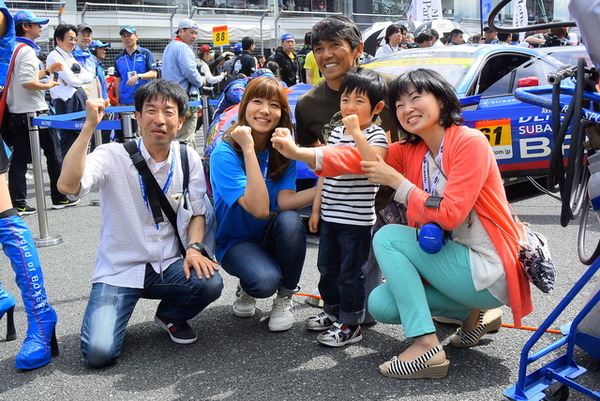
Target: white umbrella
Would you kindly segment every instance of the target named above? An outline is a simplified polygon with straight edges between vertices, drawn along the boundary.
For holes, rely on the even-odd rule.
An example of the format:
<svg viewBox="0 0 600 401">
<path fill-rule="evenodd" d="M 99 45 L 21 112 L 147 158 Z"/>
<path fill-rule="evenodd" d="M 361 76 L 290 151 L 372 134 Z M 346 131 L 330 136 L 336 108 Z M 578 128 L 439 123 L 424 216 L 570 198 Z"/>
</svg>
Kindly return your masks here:
<svg viewBox="0 0 600 401">
<path fill-rule="evenodd" d="M 408 32 L 412 32 L 421 24 L 419 21 L 409 20 L 401 20 L 396 22 L 388 21 L 375 23 L 370 27 L 363 31 L 362 36 L 364 44 L 364 51 L 369 54 L 374 55 L 378 46 L 385 43 L 383 41 L 387 27 L 393 23 L 406 26 Z"/>
<path fill-rule="evenodd" d="M 425 22 L 416 28 L 413 34 L 416 37 L 421 33 L 426 30 L 433 29 L 437 31 L 440 35 L 440 37 L 444 36 L 448 37 L 450 33 L 453 29 L 459 29 L 463 31 L 465 39 L 469 37 L 468 31 L 465 29 L 458 23 L 454 21 L 442 19 L 436 19 Z"/>
</svg>

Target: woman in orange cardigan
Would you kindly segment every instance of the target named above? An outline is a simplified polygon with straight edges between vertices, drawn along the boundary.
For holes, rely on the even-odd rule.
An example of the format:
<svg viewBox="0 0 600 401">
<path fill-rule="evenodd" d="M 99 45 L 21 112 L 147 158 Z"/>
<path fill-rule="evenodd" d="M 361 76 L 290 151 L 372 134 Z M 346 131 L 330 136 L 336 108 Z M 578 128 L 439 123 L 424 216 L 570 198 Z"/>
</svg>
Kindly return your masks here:
<svg viewBox="0 0 600 401">
<path fill-rule="evenodd" d="M 389 103 L 396 126 L 405 134 L 406 140 L 390 145 L 385 161 L 362 161 L 354 148 L 297 148 L 289 137 L 272 138 L 276 148 L 288 157 L 314 164 L 318 169 L 317 174 L 327 176 L 363 172 L 375 183 L 396 188 L 395 200 L 406 204 L 409 226 L 389 225 L 377 231 L 373 241 L 375 255 L 387 281 L 374 290 L 369 297 L 369 310 L 376 319 L 386 323 L 403 324 L 405 336 L 413 339 L 412 344 L 404 351 L 378 367 L 383 375 L 401 379 L 438 378 L 446 376 L 449 365 L 430 316 L 452 316 L 463 320 L 462 326 L 451 339 L 451 346 L 469 347 L 477 344 L 483 335 L 498 328 L 501 322 L 499 316 L 484 311 L 504 305 L 510 306 L 517 325 L 532 309 L 529 284 L 518 263 L 518 244 L 507 236 L 520 240 L 524 238 L 521 226 L 512 219 L 499 171 L 489 144 L 481 132 L 461 125 L 460 103 L 451 85 L 435 71 L 419 69 L 398 77 L 391 85 Z M 416 240 L 418 229 L 427 223 L 436 223 L 452 238 L 436 253 L 427 253 Z"/>
</svg>

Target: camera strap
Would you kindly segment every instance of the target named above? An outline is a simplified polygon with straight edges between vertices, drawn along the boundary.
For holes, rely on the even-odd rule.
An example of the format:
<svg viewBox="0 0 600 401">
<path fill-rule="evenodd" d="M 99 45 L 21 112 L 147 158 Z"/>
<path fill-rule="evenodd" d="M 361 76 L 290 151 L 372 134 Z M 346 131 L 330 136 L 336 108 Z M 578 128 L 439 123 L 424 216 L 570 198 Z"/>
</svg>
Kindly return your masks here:
<svg viewBox="0 0 600 401">
<path fill-rule="evenodd" d="M 179 248 L 182 255 L 185 256 L 186 252 L 185 245 L 182 241 L 177 228 L 177 215 L 160 186 L 151 172 L 147 164 L 136 145 L 136 141 L 130 141 L 123 144 L 127 151 L 134 165 L 137 169 L 144 182 L 147 189 L 147 193 L 148 203 L 155 222 L 157 224 L 164 221 L 163 212 L 167 217 L 173 228 L 178 241 Z M 188 189 L 189 177 L 189 165 L 187 151 L 187 144 L 183 142 L 180 145 L 180 155 L 183 173 L 183 192 L 186 193 Z"/>
</svg>

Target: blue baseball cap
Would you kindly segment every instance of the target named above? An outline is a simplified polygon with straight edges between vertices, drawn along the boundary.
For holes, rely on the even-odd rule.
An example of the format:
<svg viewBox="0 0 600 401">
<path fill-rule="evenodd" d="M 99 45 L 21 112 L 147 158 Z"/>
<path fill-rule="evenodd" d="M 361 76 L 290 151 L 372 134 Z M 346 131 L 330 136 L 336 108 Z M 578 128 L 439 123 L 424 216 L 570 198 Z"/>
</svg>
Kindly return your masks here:
<svg viewBox="0 0 600 401">
<path fill-rule="evenodd" d="M 281 42 L 286 41 L 284 40 L 295 39 L 295 37 L 290 33 L 286 33 L 281 36 Z"/>
<path fill-rule="evenodd" d="M 122 27 L 119 32 L 119 35 L 123 35 L 123 33 L 127 32 L 131 34 L 136 34 L 137 32 L 136 28 L 134 26 L 130 25 L 126 25 Z"/>
<path fill-rule="evenodd" d="M 234 51 L 240 52 L 241 50 L 242 52 L 242 43 L 240 42 L 238 42 L 233 45 Z"/>
<path fill-rule="evenodd" d="M 34 13 L 28 10 L 22 10 L 15 13 L 13 18 L 15 24 L 28 23 L 36 23 L 42 25 L 49 23 L 49 19 L 45 19 L 36 17 Z"/>
<path fill-rule="evenodd" d="M 91 48 L 103 48 L 112 46 L 109 44 L 111 43 L 103 43 L 102 41 L 98 40 L 93 40 L 91 44 L 88 46 Z"/>
<path fill-rule="evenodd" d="M 260 68 L 253 73 L 252 78 L 257 78 L 263 76 L 269 76 L 275 78 L 274 74 L 273 73 L 270 69 L 266 68 Z"/>
</svg>

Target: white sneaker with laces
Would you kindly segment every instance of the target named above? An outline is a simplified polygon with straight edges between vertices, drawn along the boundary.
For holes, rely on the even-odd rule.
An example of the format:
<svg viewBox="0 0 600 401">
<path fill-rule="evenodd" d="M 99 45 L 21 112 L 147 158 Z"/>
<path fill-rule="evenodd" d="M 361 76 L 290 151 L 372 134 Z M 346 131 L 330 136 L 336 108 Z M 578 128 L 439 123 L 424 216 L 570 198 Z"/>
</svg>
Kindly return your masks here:
<svg viewBox="0 0 600 401">
<path fill-rule="evenodd" d="M 268 326 L 270 331 L 285 331 L 291 328 L 294 322 L 294 308 L 291 296 L 285 296 L 283 297 L 277 296 L 273 302 L 273 305 Z"/>
<path fill-rule="evenodd" d="M 242 288 L 238 286 L 236 293 L 236 299 L 233 304 L 233 311 L 236 316 L 243 318 L 251 317 L 255 314 L 256 306 L 256 299 L 247 294 Z"/>
</svg>

